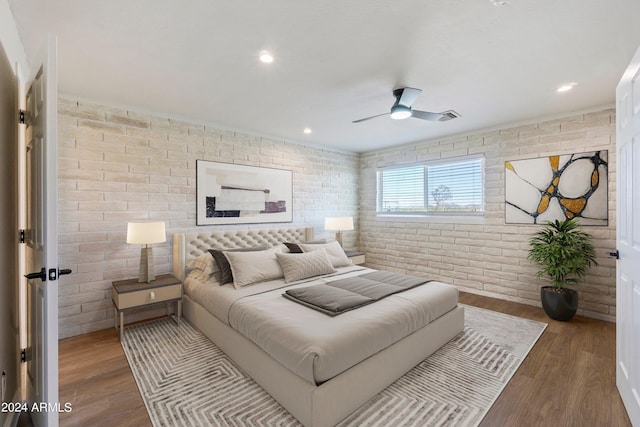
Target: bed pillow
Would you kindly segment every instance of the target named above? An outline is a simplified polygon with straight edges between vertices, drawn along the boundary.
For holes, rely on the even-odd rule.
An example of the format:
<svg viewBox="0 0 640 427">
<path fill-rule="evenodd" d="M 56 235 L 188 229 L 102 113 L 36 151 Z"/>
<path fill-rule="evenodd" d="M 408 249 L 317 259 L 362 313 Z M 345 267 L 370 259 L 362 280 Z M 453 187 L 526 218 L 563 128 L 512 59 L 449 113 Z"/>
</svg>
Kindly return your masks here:
<svg viewBox="0 0 640 427">
<path fill-rule="evenodd" d="M 284 245 L 288 248 L 290 253 L 303 253 L 303 250 L 299 247 L 300 243 L 311 244 L 322 244 L 326 243 L 326 239 L 321 239 L 317 240 L 304 242 L 293 243 L 295 242 L 284 242 Z"/>
<path fill-rule="evenodd" d="M 276 253 L 276 257 L 283 271 L 285 280 L 288 283 L 312 277 L 336 272 L 324 249 L 320 249 L 312 252 L 299 254 Z"/>
<path fill-rule="evenodd" d="M 273 279 L 281 278 L 285 275 L 275 255 L 280 251 L 277 247 L 265 250 L 259 251 L 223 251 L 223 253 L 229 263 L 233 277 L 233 284 L 236 289 L 249 285 L 260 282 Z"/>
<path fill-rule="evenodd" d="M 334 268 L 345 266 L 352 265 L 351 261 L 349 259 L 346 255 L 343 249 L 337 241 L 333 241 L 329 243 L 319 244 L 305 244 L 303 243 L 299 244 L 300 248 L 306 253 L 320 249 L 324 249 L 326 252 Z"/>
<path fill-rule="evenodd" d="M 263 251 L 269 248 L 267 245 L 257 246 L 258 247 L 243 248 L 229 249 L 223 250 L 209 249 L 208 253 L 209 252 L 215 260 L 221 272 L 219 281 L 223 285 L 227 283 L 232 283 L 234 280 L 231 268 L 227 259 L 222 252 L 244 252 Z"/>
<path fill-rule="evenodd" d="M 192 278 L 200 282 L 205 283 L 209 283 L 216 284 L 220 285 L 215 275 L 216 274 L 208 274 L 204 271 L 199 269 L 193 269 L 188 273 L 187 277 Z"/>
<path fill-rule="evenodd" d="M 218 270 L 217 265 L 214 260 L 210 252 L 205 252 L 205 253 L 191 260 L 187 265 L 188 267 L 200 270 L 206 274 L 210 275 Z"/>
</svg>

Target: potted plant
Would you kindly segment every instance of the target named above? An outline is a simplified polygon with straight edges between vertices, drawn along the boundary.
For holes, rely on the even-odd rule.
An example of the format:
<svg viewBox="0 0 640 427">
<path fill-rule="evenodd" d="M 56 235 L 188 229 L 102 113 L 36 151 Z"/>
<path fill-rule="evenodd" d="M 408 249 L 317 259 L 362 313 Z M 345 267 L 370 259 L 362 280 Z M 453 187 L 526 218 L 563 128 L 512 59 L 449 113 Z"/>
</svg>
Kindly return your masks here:
<svg viewBox="0 0 640 427">
<path fill-rule="evenodd" d="M 566 287 L 570 286 L 579 285 L 588 268 L 593 265 L 597 265 L 595 250 L 589 234 L 579 230 L 579 224 L 575 218 L 568 220 L 549 222 L 539 231 L 529 239 L 530 250 L 527 258 L 542 267 L 536 274 L 536 278 L 548 278 L 551 282 L 551 286 L 542 286 L 541 291 L 541 301 L 546 314 L 553 319 L 563 321 L 569 321 L 575 314 L 578 307 L 578 293 L 574 290 Z"/>
</svg>

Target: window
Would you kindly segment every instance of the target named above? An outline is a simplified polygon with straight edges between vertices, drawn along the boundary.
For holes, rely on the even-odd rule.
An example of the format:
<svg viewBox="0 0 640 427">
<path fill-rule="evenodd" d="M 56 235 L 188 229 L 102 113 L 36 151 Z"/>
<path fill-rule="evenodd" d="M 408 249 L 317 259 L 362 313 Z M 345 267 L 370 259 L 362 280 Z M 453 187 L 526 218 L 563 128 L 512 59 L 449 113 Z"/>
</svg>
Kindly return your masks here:
<svg viewBox="0 0 640 427">
<path fill-rule="evenodd" d="M 378 170 L 377 175 L 377 213 L 385 215 L 420 215 L 481 214 L 484 210 L 484 158 L 475 156 L 441 161 L 390 167 Z"/>
</svg>

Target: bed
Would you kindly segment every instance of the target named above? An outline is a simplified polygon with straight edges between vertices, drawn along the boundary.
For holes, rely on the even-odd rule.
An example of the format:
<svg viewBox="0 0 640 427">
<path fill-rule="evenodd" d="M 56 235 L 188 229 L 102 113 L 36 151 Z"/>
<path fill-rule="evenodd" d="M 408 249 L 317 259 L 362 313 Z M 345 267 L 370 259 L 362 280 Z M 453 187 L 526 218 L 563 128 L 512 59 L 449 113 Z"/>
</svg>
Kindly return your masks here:
<svg viewBox="0 0 640 427">
<path fill-rule="evenodd" d="M 356 266 L 343 266 L 324 276 L 283 283 L 283 279 L 266 279 L 255 285 L 234 289 L 230 285 L 216 286 L 207 285 L 206 280 L 194 280 L 187 265 L 211 249 L 247 248 L 264 245 L 276 248 L 287 242 L 313 241 L 313 227 L 215 231 L 174 235 L 174 275 L 185 283 L 184 317 L 202 332 L 275 399 L 305 426 L 331 426 L 336 424 L 462 331 L 464 324 L 464 311 L 457 303 L 457 290 L 439 282 L 430 283 L 335 317 L 330 317 L 281 296 L 285 290 L 309 286 L 364 274 L 372 270 Z M 386 320 L 390 314 L 401 319 L 414 308 L 394 309 L 394 304 L 406 304 L 406 300 L 428 298 L 428 314 L 407 332 L 408 326 Z M 360 324 L 365 328 L 354 349 L 341 351 L 349 345 L 332 334 L 349 327 L 356 328 Z M 327 340 L 329 350 L 304 356 L 295 355 L 287 347 L 315 347 L 315 341 Z M 364 317 L 370 313 L 375 320 L 367 329 Z M 306 337 L 300 332 L 310 326 L 314 338 Z M 446 298 L 438 296 L 438 288 L 446 292 Z M 264 329 L 265 324 L 272 324 L 276 331 Z M 374 337 L 371 333 L 372 328 L 383 332 Z M 252 330 L 250 324 L 261 324 Z M 456 293 L 452 302 L 451 289 Z M 245 320 L 254 315 L 254 321 Z"/>
</svg>

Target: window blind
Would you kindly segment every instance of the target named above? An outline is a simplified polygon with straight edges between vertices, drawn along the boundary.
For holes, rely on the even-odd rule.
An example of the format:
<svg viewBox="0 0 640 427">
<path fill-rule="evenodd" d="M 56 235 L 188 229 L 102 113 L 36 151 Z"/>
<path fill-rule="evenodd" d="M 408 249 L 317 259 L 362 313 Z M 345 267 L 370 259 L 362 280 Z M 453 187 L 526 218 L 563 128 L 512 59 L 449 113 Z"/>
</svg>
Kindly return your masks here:
<svg viewBox="0 0 640 427">
<path fill-rule="evenodd" d="M 425 206 L 425 178 L 423 165 L 389 169 L 380 172 L 379 184 L 381 189 L 379 210 L 387 212 L 412 212 L 423 211 Z"/>
<path fill-rule="evenodd" d="M 377 212 L 383 214 L 414 214 L 418 215 L 435 214 L 475 214 L 484 212 L 484 160 L 481 156 L 434 163 L 423 163 L 383 169 L 378 170 L 378 191 Z"/>
</svg>

